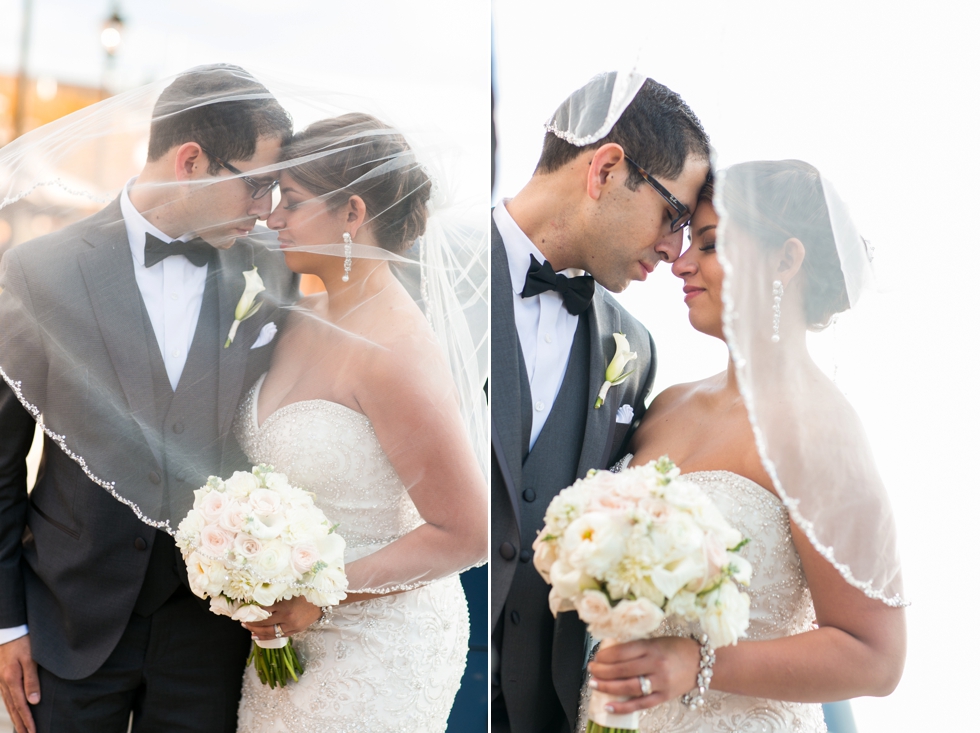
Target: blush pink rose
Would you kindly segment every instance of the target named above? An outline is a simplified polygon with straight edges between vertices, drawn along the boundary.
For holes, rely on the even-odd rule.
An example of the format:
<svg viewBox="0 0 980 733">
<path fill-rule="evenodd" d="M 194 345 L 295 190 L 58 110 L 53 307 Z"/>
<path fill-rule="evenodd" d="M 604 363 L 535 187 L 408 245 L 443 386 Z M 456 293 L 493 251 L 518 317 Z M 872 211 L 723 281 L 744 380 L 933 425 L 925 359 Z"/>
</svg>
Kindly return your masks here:
<svg viewBox="0 0 980 733">
<path fill-rule="evenodd" d="M 225 552 L 231 548 L 234 542 L 234 536 L 230 533 L 222 528 L 216 523 L 206 525 L 202 530 L 200 538 L 200 549 L 207 555 L 218 557 L 222 556 Z"/>
</svg>

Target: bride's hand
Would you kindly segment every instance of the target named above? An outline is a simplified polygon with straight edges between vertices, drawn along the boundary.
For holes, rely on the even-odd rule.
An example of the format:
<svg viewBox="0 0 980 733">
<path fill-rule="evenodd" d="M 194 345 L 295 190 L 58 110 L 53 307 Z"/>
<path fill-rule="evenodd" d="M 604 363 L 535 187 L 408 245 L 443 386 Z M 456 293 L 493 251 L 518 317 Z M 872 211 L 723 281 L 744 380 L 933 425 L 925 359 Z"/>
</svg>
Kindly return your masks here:
<svg viewBox="0 0 980 733">
<path fill-rule="evenodd" d="M 616 696 L 627 696 L 633 699 L 610 704 L 606 709 L 619 715 L 655 706 L 689 692 L 695 687 L 700 657 L 699 645 L 693 639 L 680 637 L 660 637 L 652 639 L 629 642 L 600 649 L 589 666 L 591 677 L 589 684 L 591 688 Z M 642 695 L 640 678 L 641 674 L 649 680 L 652 694 Z"/>
<path fill-rule="evenodd" d="M 264 608 L 272 614 L 261 622 L 243 623 L 243 627 L 252 633 L 253 639 L 264 640 L 276 639 L 275 624 L 279 625 L 283 636 L 291 636 L 303 631 L 320 618 L 322 610 L 299 595 Z"/>
</svg>

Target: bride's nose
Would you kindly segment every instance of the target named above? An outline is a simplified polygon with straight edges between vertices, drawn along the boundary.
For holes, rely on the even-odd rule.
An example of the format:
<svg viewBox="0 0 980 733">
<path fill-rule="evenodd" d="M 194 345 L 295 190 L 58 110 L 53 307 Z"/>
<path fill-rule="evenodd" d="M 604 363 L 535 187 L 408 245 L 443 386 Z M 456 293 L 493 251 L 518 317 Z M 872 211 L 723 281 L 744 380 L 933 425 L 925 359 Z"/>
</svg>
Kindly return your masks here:
<svg viewBox="0 0 980 733">
<path fill-rule="evenodd" d="M 269 214 L 266 224 L 269 228 L 278 231 L 286 228 L 285 218 L 282 211 L 282 202 Z"/>
<path fill-rule="evenodd" d="M 683 278 L 693 274 L 697 271 L 697 265 L 694 255 L 692 254 L 693 246 L 689 246 L 672 264 L 671 269 L 673 275 L 679 278 Z"/>
</svg>

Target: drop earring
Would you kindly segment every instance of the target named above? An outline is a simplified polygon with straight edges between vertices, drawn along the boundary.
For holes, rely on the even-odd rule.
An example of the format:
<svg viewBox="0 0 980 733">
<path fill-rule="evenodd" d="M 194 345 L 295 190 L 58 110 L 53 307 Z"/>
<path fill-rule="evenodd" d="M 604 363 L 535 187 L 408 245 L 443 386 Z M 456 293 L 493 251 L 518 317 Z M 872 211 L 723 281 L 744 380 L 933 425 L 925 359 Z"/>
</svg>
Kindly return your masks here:
<svg viewBox="0 0 980 733">
<path fill-rule="evenodd" d="M 784 290 L 782 282 L 776 279 L 773 283 L 773 334 L 771 338 L 773 343 L 778 343 L 780 339 L 779 331 L 781 311 L 780 305 Z"/>
<path fill-rule="evenodd" d="M 350 278 L 350 274 L 352 263 L 352 239 L 350 233 L 345 231 L 343 235 L 345 259 L 344 264 L 344 274 L 342 278 L 342 282 L 348 282 Z"/>
</svg>

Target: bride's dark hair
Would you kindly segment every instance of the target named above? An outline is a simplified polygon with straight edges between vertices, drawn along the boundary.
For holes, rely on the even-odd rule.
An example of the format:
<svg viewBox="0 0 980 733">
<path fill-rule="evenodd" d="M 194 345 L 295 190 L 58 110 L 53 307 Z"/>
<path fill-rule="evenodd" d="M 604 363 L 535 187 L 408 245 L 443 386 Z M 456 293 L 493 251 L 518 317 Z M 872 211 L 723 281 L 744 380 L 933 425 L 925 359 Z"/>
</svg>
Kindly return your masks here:
<svg viewBox="0 0 980 733">
<path fill-rule="evenodd" d="M 802 267 L 805 286 L 804 297 L 805 317 L 810 330 L 820 330 L 828 325 L 835 314 L 847 310 L 850 305 L 823 187 L 818 170 L 806 162 L 796 160 L 754 161 L 735 165 L 726 171 L 722 196 L 726 215 L 759 237 L 764 247 L 780 248 L 788 238 L 797 238 L 803 243 L 806 252 Z"/>
<path fill-rule="evenodd" d="M 431 193 L 431 180 L 415 159 L 405 138 L 373 116 L 361 113 L 351 113 L 313 123 L 294 137 L 282 151 L 282 159 L 287 161 L 312 156 L 311 160 L 295 164 L 284 170 L 306 189 L 320 197 L 340 191 L 363 198 L 376 241 L 383 248 L 393 252 L 403 251 L 425 232 L 428 212 L 426 205 Z M 339 206 L 346 203 L 347 197 L 327 196 L 327 206 Z"/>
</svg>

